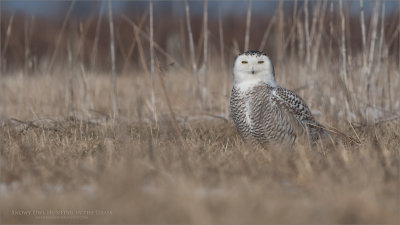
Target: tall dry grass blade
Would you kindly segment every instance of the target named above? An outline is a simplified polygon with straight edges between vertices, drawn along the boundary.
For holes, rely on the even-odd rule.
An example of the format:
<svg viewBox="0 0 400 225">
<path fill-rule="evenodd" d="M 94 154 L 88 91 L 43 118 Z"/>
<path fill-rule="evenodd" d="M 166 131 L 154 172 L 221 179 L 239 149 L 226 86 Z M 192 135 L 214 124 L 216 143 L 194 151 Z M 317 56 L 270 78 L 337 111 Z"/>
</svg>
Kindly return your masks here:
<svg viewBox="0 0 400 225">
<path fill-rule="evenodd" d="M 345 17 L 343 11 L 343 0 L 340 0 L 339 2 L 339 6 L 341 22 L 341 45 L 340 49 L 342 60 L 341 74 L 347 89 L 350 86 L 348 86 L 347 67 L 346 46 L 345 31 Z"/>
<path fill-rule="evenodd" d="M 87 22 L 84 26 L 82 23 L 80 23 L 79 28 L 79 37 L 78 41 L 77 56 L 80 57 L 80 63 L 82 64 L 84 60 L 83 60 L 85 57 L 85 50 L 87 49 L 85 46 L 86 41 L 85 43 L 86 36 L 88 32 L 89 29 L 88 28 L 90 23 Z M 93 16 L 93 14 L 90 15 Z"/>
<path fill-rule="evenodd" d="M 68 117 L 74 117 L 73 111 L 74 109 L 74 95 L 73 84 L 73 80 L 72 75 L 69 79 L 68 86 L 68 91 L 69 97 L 67 103 Z"/>
<path fill-rule="evenodd" d="M 114 31 L 114 27 L 112 15 L 112 5 L 111 0 L 108 0 L 108 14 L 109 18 L 110 38 L 110 43 L 111 63 L 111 79 L 112 91 L 111 96 L 113 111 L 113 117 L 114 119 L 118 117 L 119 112 L 118 111 L 117 88 L 117 81 L 115 63 L 116 63 L 115 50 Z"/>
<path fill-rule="evenodd" d="M 252 4 L 252 0 L 250 0 L 248 4 L 248 7 L 246 17 L 246 27 L 245 36 L 244 51 L 248 51 L 249 49 L 250 32 L 251 20 Z"/>
<path fill-rule="evenodd" d="M 225 52 L 223 28 L 223 24 L 221 16 L 221 9 L 219 6 L 218 17 L 218 26 L 219 38 L 220 56 L 220 60 L 221 70 L 222 74 L 226 74 L 226 71 Z M 223 79 L 222 98 L 229 95 L 230 88 L 228 76 L 227 78 Z M 229 115 L 229 111 L 227 103 L 226 105 L 222 106 L 221 111 L 222 115 L 226 116 L 225 117 Z"/>
<path fill-rule="evenodd" d="M 263 51 L 265 49 L 267 41 L 268 41 L 268 39 L 272 26 L 275 23 L 276 19 L 276 14 L 274 14 L 274 15 L 269 22 L 267 27 L 262 37 L 262 39 L 259 47 L 258 50 Z"/>
<path fill-rule="evenodd" d="M 344 12 L 345 18 L 349 18 L 345 20 L 346 24 L 345 25 L 346 45 L 347 46 L 346 51 L 346 53 L 348 57 L 348 71 L 352 69 L 352 49 L 354 49 L 350 46 L 352 46 L 351 39 L 352 36 L 351 31 L 351 27 L 350 23 L 351 19 L 350 12 L 351 3 L 350 1 L 346 1 L 345 3 Z M 350 77 L 350 83 L 354 77 Z M 351 86 L 351 83 L 350 84 Z"/>
<path fill-rule="evenodd" d="M 330 1 L 330 13 L 329 30 L 329 36 L 332 37 L 333 37 L 333 19 L 334 5 L 333 1 Z M 332 61 L 332 59 L 333 42 L 332 38 L 329 38 L 329 49 L 328 53 L 329 57 L 329 60 Z"/>
<path fill-rule="evenodd" d="M 87 75 L 83 64 L 81 62 L 80 67 L 81 71 L 80 72 L 82 85 L 83 96 L 84 102 L 84 106 L 83 106 L 86 112 L 89 112 L 89 110 L 93 109 L 93 103 L 88 92 L 88 86 Z"/>
<path fill-rule="evenodd" d="M 391 37 L 387 40 L 389 41 L 385 41 L 386 45 L 387 46 L 391 46 L 395 43 L 393 42 L 398 38 L 399 30 L 400 32 L 400 27 L 399 27 L 400 25 L 397 25 L 397 20 L 396 23 L 396 28 L 392 34 L 391 35 L 387 35 Z M 390 30 L 389 28 L 388 30 Z"/>
<path fill-rule="evenodd" d="M 123 68 L 121 73 L 123 76 L 126 75 L 127 72 L 129 68 L 130 64 L 130 60 L 134 50 L 137 44 L 136 39 L 137 38 L 133 38 L 130 45 L 128 50 L 127 53 L 125 60 L 124 58 Z M 139 29 L 139 33 L 142 28 L 143 25 L 146 20 L 147 17 L 149 13 L 148 9 L 142 16 L 140 20 L 138 25 Z M 135 32 L 135 28 L 133 28 L 133 32 Z"/>
<path fill-rule="evenodd" d="M 197 44 L 195 48 L 195 53 L 196 53 L 195 57 L 196 59 L 196 65 L 200 66 L 200 60 L 202 53 L 203 44 L 204 40 L 204 30 L 202 27 Z M 199 69 L 200 71 L 201 67 L 201 65 Z"/>
<path fill-rule="evenodd" d="M 29 58 L 30 51 L 29 38 L 29 26 L 28 21 L 29 13 L 26 13 L 24 16 L 24 73 L 26 76 L 28 72 Z"/>
<path fill-rule="evenodd" d="M 163 92 L 167 105 L 169 113 L 173 123 L 174 128 L 182 145 L 183 145 L 185 149 L 189 149 L 189 147 L 187 143 L 183 137 L 182 132 L 177 122 L 175 114 L 172 108 L 172 106 L 164 80 L 162 75 L 163 71 L 157 59 L 157 64 L 158 72 L 157 72 L 160 82 Z"/>
<path fill-rule="evenodd" d="M 320 47 L 320 45 L 323 33 L 325 15 L 325 11 L 327 6 L 327 0 L 324 0 L 320 10 L 318 22 L 318 31 L 316 34 L 315 41 L 315 45 L 313 49 L 314 51 L 313 50 L 312 67 L 311 65 L 312 71 L 316 71 L 318 63 Z"/>
<path fill-rule="evenodd" d="M 204 37 L 203 54 L 203 67 L 206 68 L 207 68 L 208 58 L 208 0 L 205 0 L 204 2 L 203 17 L 204 31 L 203 33 Z"/>
<path fill-rule="evenodd" d="M 383 45 L 385 33 L 385 22 L 384 24 L 385 18 L 385 0 L 383 0 L 381 3 L 381 13 L 380 18 L 381 16 L 380 33 L 379 37 L 378 54 L 377 53 L 378 60 L 377 65 L 375 69 L 375 76 L 377 80 L 380 72 L 383 59 L 382 52 Z M 377 88 L 376 86 L 375 88 Z"/>
<path fill-rule="evenodd" d="M 233 46 L 231 47 L 233 48 L 232 51 L 235 56 L 239 55 L 241 53 L 238 42 L 234 37 L 232 40 L 232 42 Z"/>
<path fill-rule="evenodd" d="M 224 72 L 226 68 L 225 63 L 225 58 L 224 41 L 223 28 L 223 24 L 221 16 L 221 8 L 219 8 L 218 17 L 218 26 L 219 38 L 220 56 L 221 67 Z"/>
<path fill-rule="evenodd" d="M 4 46 L 1 52 L 1 56 L 0 63 L 1 71 L 4 71 L 3 58 L 4 60 L 5 54 L 6 52 L 8 47 L 11 34 L 12 30 L 12 26 L 14 19 L 14 13 L 13 13 L 10 18 L 8 22 L 8 23 L 6 31 L 6 36 L 4 42 Z M 1 49 L 1 44 L 0 47 Z"/>
<path fill-rule="evenodd" d="M 347 61 L 346 46 L 346 35 L 345 37 L 346 28 L 345 24 L 346 24 L 343 6 L 343 0 L 339 0 L 339 7 L 341 23 L 341 35 L 340 50 L 342 61 L 342 65 L 340 69 L 342 83 L 342 88 L 344 92 L 345 98 L 345 106 L 347 110 L 347 116 L 350 116 L 350 119 L 353 114 L 355 105 L 353 104 L 350 87 L 348 81 Z"/>
<path fill-rule="evenodd" d="M 3 70 L 3 52 L 1 43 L 2 41 L 2 35 L 0 35 L 0 92 L 2 96 L 2 85 L 3 87 L 2 80 L 2 75 L 5 70 L 4 68 Z M 1 162 L 3 161 L 2 158 L 3 147 L 4 146 L 0 145 L 0 167 L 2 167 L 2 166 Z M 0 15 L 0 31 L 1 29 L 2 19 L 2 15 Z M 0 12 L 2 12 L 2 5 L 0 2 Z M 3 117 L 2 113 L 4 112 L 0 111 L 0 117 Z M 1 100 L 3 99 L 0 99 L 0 104 L 3 105 Z M 0 141 L 2 140 L 0 137 Z M 13 15 L 12 16 L 13 18 Z"/>
<path fill-rule="evenodd" d="M 317 1 L 316 5 L 313 8 L 312 21 L 310 35 L 310 41 L 313 45 L 314 42 L 317 30 L 317 22 L 319 22 L 318 19 L 320 19 L 321 6 L 322 2 L 323 1 Z M 311 51 L 311 49 L 309 50 Z M 311 52 L 309 53 L 311 54 Z"/>
<path fill-rule="evenodd" d="M 155 86 L 155 74 L 154 47 L 154 32 L 153 27 L 154 29 L 153 22 L 153 18 L 154 20 L 153 13 L 153 0 L 150 0 L 149 7 L 149 13 L 150 21 L 149 25 L 150 33 L 150 57 L 151 81 L 152 86 L 151 95 L 152 108 L 154 117 L 156 123 L 157 125 L 157 114 L 156 107 L 155 90 L 154 92 Z M 138 31 L 137 31 L 134 33 L 138 35 Z M 139 44 L 139 39 L 138 42 Z"/>
<path fill-rule="evenodd" d="M 299 19 L 296 23 L 297 29 L 298 45 L 298 54 L 297 56 L 302 60 L 305 55 L 305 51 L 304 47 L 305 39 L 304 29 L 300 20 Z"/>
<path fill-rule="evenodd" d="M 189 5 L 187 0 L 185 0 L 185 4 L 186 20 L 188 33 L 189 39 L 190 54 L 192 63 L 192 72 L 195 77 L 195 91 L 198 102 L 198 104 L 200 107 L 201 109 L 201 98 L 199 82 L 199 78 L 196 61 L 196 57 L 194 45 L 193 35 L 191 27 L 190 18 L 190 12 Z"/>
<path fill-rule="evenodd" d="M 185 5 L 186 19 L 188 34 L 189 38 L 189 42 L 190 52 L 192 64 L 192 69 L 194 74 L 197 73 L 197 68 L 195 56 L 195 51 L 193 38 L 193 34 L 191 29 L 190 18 L 190 12 L 189 5 L 187 1 L 187 0 L 185 2 Z"/>
<path fill-rule="evenodd" d="M 282 66 L 284 47 L 284 23 L 284 15 L 283 4 L 283 0 L 281 0 L 279 1 L 278 12 L 279 17 L 278 21 L 278 25 L 277 44 L 277 69 L 278 73 L 282 74 Z"/>
<path fill-rule="evenodd" d="M 366 78 L 367 82 L 366 87 L 366 93 L 368 101 L 370 101 L 370 87 L 371 73 L 372 67 L 374 60 L 374 53 L 377 36 L 377 28 L 379 13 L 379 2 L 375 0 L 372 17 L 371 39 L 370 44 L 368 61 L 366 73 Z"/>
<path fill-rule="evenodd" d="M 295 0 L 294 3 L 292 18 L 291 30 L 289 34 L 288 41 L 289 43 L 290 41 L 290 58 L 292 59 L 294 58 L 295 46 L 296 37 L 295 37 L 297 25 L 296 26 L 297 16 L 298 4 L 298 0 Z M 286 45 L 285 43 L 285 47 L 286 49 Z"/>
<path fill-rule="evenodd" d="M 35 57 L 32 52 L 30 48 L 29 50 L 28 59 L 29 59 L 29 63 L 28 68 L 32 71 L 36 72 L 36 69 L 37 65 L 35 61 L 34 62 L 34 57 Z M 34 31 L 35 17 L 36 19 L 35 15 L 32 15 L 30 20 L 29 31 L 28 30 L 29 37 L 28 41 L 32 42 L 32 38 Z M 32 45 L 34 44 L 29 44 Z"/>
<path fill-rule="evenodd" d="M 203 34 L 204 38 L 203 53 L 203 64 L 201 68 L 202 76 L 202 97 L 201 99 L 203 100 L 202 105 L 205 104 L 206 100 L 207 84 L 208 55 L 208 0 L 204 0 L 203 17 Z"/>
<path fill-rule="evenodd" d="M 360 0 L 360 20 L 362 35 L 362 50 L 363 62 L 362 69 L 363 73 L 365 73 L 367 65 L 367 55 L 366 38 L 365 22 L 364 13 L 364 0 Z"/>
<path fill-rule="evenodd" d="M 100 35 L 100 29 L 101 21 L 105 6 L 105 0 L 103 0 L 101 4 L 101 6 L 97 20 L 95 32 L 95 36 L 92 50 L 91 57 L 90 56 L 91 62 L 91 70 L 93 71 L 95 67 L 96 63 L 97 54 L 98 48 L 98 43 Z"/>
<path fill-rule="evenodd" d="M 304 5 L 305 26 L 304 25 L 305 30 L 305 34 L 306 48 L 306 63 L 308 67 L 310 63 L 310 55 L 311 43 L 310 39 L 309 22 L 308 4 L 308 0 L 305 0 Z"/>
<path fill-rule="evenodd" d="M 298 20 L 297 15 L 298 0 L 295 0 L 293 4 L 294 4 L 292 16 L 291 27 L 289 33 L 287 37 L 283 48 L 286 49 L 290 44 L 290 52 L 289 54 L 290 58 L 293 58 L 295 49 L 296 34 L 296 30 L 297 26 L 296 21 Z"/>
<path fill-rule="evenodd" d="M 141 62 L 143 69 L 147 75 L 151 75 L 150 71 L 149 71 L 147 63 L 147 59 L 146 59 L 143 47 L 139 33 L 138 27 L 134 27 L 134 34 L 136 42 L 138 46 L 140 62 Z M 151 43 L 151 39 L 150 37 L 150 41 Z"/>
<path fill-rule="evenodd" d="M 391 88 L 392 90 L 391 85 L 392 87 L 391 80 L 391 76 L 392 72 L 388 70 L 386 70 L 386 73 L 387 77 L 386 75 L 387 85 L 387 91 L 389 106 L 389 112 L 392 113 L 393 113 L 392 99 Z M 386 51 L 385 58 L 388 58 L 388 48 L 386 48 Z M 390 62 L 390 67 L 392 67 L 392 62 Z"/>
<path fill-rule="evenodd" d="M 58 53 L 63 35 L 65 29 L 68 21 L 70 17 L 71 13 L 76 1 L 74 0 L 71 3 L 66 15 L 64 19 L 63 24 L 61 28 L 60 32 L 57 38 L 55 48 L 53 52 L 51 59 L 50 57 L 50 62 L 48 67 L 47 69 L 47 73 L 51 73 L 53 68 L 54 63 Z"/>
</svg>

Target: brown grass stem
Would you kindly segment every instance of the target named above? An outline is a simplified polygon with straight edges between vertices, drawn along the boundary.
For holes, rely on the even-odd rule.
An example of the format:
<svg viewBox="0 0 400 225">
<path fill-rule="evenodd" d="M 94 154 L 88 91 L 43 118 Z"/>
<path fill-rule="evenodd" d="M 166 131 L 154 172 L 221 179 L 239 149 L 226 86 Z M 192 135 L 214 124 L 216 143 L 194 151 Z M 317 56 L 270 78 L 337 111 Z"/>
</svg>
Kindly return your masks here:
<svg viewBox="0 0 400 225">
<path fill-rule="evenodd" d="M 363 65 L 363 69 L 364 73 L 366 71 L 367 63 L 367 55 L 366 38 L 365 22 L 364 13 L 364 0 L 360 0 L 360 20 L 362 35 L 362 47 Z"/>
<path fill-rule="evenodd" d="M 304 23 L 305 23 L 304 27 L 305 31 L 306 51 L 306 63 L 308 67 L 310 63 L 310 56 L 311 42 L 310 38 L 309 21 L 308 4 L 308 0 L 305 0 L 304 5 L 304 14 L 305 18 Z"/>
<path fill-rule="evenodd" d="M 103 0 L 101 4 L 101 9 L 100 7 L 99 15 L 97 19 L 95 31 L 95 35 L 92 52 L 91 55 L 91 70 L 95 70 L 94 69 L 96 65 L 96 61 L 98 48 L 98 43 L 100 35 L 100 27 L 104 10 L 106 3 L 105 5 L 105 0 Z"/>
<path fill-rule="evenodd" d="M 249 50 L 250 32 L 251 21 L 252 7 L 252 0 L 249 0 L 246 16 L 246 25 L 245 36 L 244 51 L 245 51 Z"/>
<path fill-rule="evenodd" d="M 122 75 L 126 75 L 127 72 L 129 68 L 130 64 L 131 57 L 136 46 L 137 42 L 136 43 L 136 38 L 133 38 L 127 52 L 127 54 L 124 60 L 122 72 Z M 148 11 L 146 11 L 142 16 L 139 22 L 138 26 L 139 34 L 145 22 L 148 15 Z M 135 28 L 133 28 L 133 32 L 135 32 Z"/>
<path fill-rule="evenodd" d="M 64 33 L 67 23 L 69 20 L 72 10 L 74 7 L 76 1 L 74 0 L 72 0 L 72 1 L 65 17 L 60 31 L 56 41 L 55 47 L 52 55 L 50 59 L 50 61 L 49 65 L 47 69 L 47 73 L 51 73 L 53 68 L 54 63 L 58 53 Z"/>
<path fill-rule="evenodd" d="M 156 103 L 155 90 L 155 61 L 154 56 L 155 58 L 154 51 L 154 33 L 153 18 L 154 20 L 153 11 L 153 2 L 154 1 L 150 0 L 149 5 L 149 16 L 150 24 L 149 22 L 150 38 L 150 58 L 151 78 L 151 89 L 152 87 L 151 93 L 151 97 L 152 107 L 154 118 L 156 123 L 156 125 L 158 120 L 157 115 Z M 135 35 L 136 33 L 138 38 L 139 36 L 138 27 L 136 30 L 135 28 Z M 140 40 L 138 40 L 139 44 Z"/>
<path fill-rule="evenodd" d="M 376 79 L 378 79 L 381 69 L 382 62 L 383 58 L 383 45 L 385 37 L 385 22 L 384 24 L 385 18 L 385 0 L 383 0 L 381 4 L 381 11 L 380 18 L 381 18 L 379 39 L 378 52 L 377 54 L 379 58 L 378 57 L 377 65 L 375 69 L 375 75 Z"/>
<path fill-rule="evenodd" d="M 284 15 L 283 4 L 283 0 L 281 0 L 279 1 L 278 12 L 278 22 L 277 41 L 277 50 L 276 48 L 277 56 L 277 61 L 276 66 L 278 73 L 283 73 L 284 67 L 282 67 L 283 62 L 283 58 L 284 54 L 283 53 L 285 49 L 284 48 Z"/>
<path fill-rule="evenodd" d="M 151 75 L 151 74 L 148 68 L 147 61 L 144 51 L 143 47 L 139 33 L 139 27 L 134 27 L 134 34 L 136 42 L 138 47 L 140 59 L 143 69 L 147 75 Z M 151 37 L 150 39 L 150 44 L 151 42 Z"/>
<path fill-rule="evenodd" d="M 208 35 L 209 37 L 208 28 L 208 0 L 204 0 L 203 15 L 203 34 L 204 38 L 203 53 L 203 63 L 201 68 L 202 78 L 202 95 L 201 99 L 203 100 L 203 105 L 206 101 L 207 87 L 207 80 L 208 70 L 207 72 L 208 66 Z"/>
<path fill-rule="evenodd" d="M 273 25 L 274 23 L 275 25 L 276 19 L 276 14 L 274 14 L 274 15 L 270 20 L 268 23 L 268 25 L 262 37 L 260 45 L 258 49 L 261 51 L 263 51 L 265 49 L 271 29 Z"/>
<path fill-rule="evenodd" d="M 119 115 L 118 109 L 117 90 L 117 81 L 115 63 L 116 59 L 115 54 L 115 49 L 114 32 L 114 28 L 112 12 L 112 5 L 111 0 L 108 0 L 108 11 L 110 34 L 110 44 L 111 64 L 111 80 L 112 90 L 111 94 L 112 104 L 113 114 L 113 118 L 117 118 Z"/>
<path fill-rule="evenodd" d="M 318 22 L 318 31 L 315 35 L 315 44 L 313 48 L 313 54 L 311 66 L 313 72 L 314 71 L 315 72 L 317 68 L 320 50 L 320 46 L 322 38 L 324 25 L 325 13 L 327 5 L 327 0 L 324 0 L 320 10 Z"/>
<path fill-rule="evenodd" d="M 1 52 L 1 57 L 0 61 L 2 62 L 3 60 L 8 47 L 10 38 L 11 37 L 12 29 L 14 18 L 14 13 L 13 13 L 10 18 L 8 22 L 7 28 L 6 30 L 6 34 L 4 42 L 4 45 Z M 3 63 L 2 65 L 4 66 Z M 2 70 L 4 69 L 3 67 Z"/>
<path fill-rule="evenodd" d="M 197 68 L 196 57 L 194 45 L 193 35 L 190 20 L 190 10 L 189 5 L 187 0 L 185 0 L 185 4 L 186 20 L 188 34 L 189 40 L 189 46 L 190 54 L 191 58 L 192 72 L 195 78 L 195 94 L 198 101 L 198 104 L 201 109 L 201 102 L 202 102 L 201 98 L 200 89 L 199 76 Z"/>
<path fill-rule="evenodd" d="M 162 71 L 163 71 L 157 60 L 158 75 L 163 92 L 167 105 L 169 113 L 173 123 L 174 128 L 176 132 L 181 143 L 185 149 L 189 149 L 189 145 L 188 145 L 183 137 L 182 132 L 177 122 L 175 114 L 172 108 L 172 106 L 165 83 L 163 78 Z"/>
<path fill-rule="evenodd" d="M 345 17 L 343 11 L 343 0 L 340 0 L 339 3 L 340 14 L 341 22 L 341 43 L 340 47 L 341 57 L 342 58 L 341 63 L 342 61 L 341 72 L 342 78 L 347 89 L 350 86 L 348 86 L 347 67 L 346 46 L 345 25 Z"/>
<path fill-rule="evenodd" d="M 375 0 L 375 5 L 374 3 L 371 25 L 372 23 L 371 33 L 371 37 L 370 44 L 368 61 L 366 73 L 366 92 L 367 98 L 370 102 L 370 90 L 371 72 L 374 61 L 374 54 L 377 36 L 377 28 L 379 13 L 379 2 Z"/>
</svg>

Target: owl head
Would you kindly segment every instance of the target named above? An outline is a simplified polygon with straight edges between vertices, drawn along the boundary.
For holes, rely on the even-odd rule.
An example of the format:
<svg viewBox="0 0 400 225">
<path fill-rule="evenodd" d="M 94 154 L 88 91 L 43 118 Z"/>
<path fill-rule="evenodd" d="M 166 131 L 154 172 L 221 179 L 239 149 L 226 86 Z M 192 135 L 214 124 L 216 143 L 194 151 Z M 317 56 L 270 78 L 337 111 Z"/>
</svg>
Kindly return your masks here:
<svg viewBox="0 0 400 225">
<path fill-rule="evenodd" d="M 239 86 L 251 86 L 260 82 L 264 82 L 274 87 L 278 86 L 275 79 L 274 70 L 273 66 L 270 59 L 264 52 L 256 51 L 246 51 L 238 56 L 235 61 L 234 66 L 233 72 L 234 76 L 234 85 Z"/>
</svg>

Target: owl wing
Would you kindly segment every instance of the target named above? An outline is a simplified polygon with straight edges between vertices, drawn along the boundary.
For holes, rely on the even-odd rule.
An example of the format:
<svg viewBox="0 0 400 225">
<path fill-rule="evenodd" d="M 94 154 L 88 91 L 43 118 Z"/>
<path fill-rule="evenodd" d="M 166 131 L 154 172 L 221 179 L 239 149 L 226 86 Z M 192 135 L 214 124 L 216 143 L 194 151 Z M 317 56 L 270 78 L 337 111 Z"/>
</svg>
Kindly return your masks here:
<svg viewBox="0 0 400 225">
<path fill-rule="evenodd" d="M 287 116 L 292 124 L 295 127 L 304 131 L 308 130 L 309 133 L 313 140 L 318 139 L 318 135 L 324 132 L 324 127 L 320 124 L 314 119 L 310 110 L 305 102 L 302 98 L 292 91 L 283 88 L 277 87 L 272 92 L 272 99 L 280 108 Z"/>
<path fill-rule="evenodd" d="M 275 88 L 272 92 L 272 98 L 274 102 L 293 115 L 298 119 L 301 121 L 314 120 L 311 112 L 304 100 L 299 96 L 295 93 L 289 90 L 282 88 L 278 87 L 280 88 Z"/>
</svg>

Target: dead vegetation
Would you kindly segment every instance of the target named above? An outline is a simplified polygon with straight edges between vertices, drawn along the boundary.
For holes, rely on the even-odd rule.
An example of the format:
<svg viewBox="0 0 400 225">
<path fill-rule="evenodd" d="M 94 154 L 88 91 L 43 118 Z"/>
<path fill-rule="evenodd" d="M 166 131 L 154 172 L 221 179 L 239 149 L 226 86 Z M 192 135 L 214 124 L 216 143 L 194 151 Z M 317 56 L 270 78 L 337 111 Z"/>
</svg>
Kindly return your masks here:
<svg viewBox="0 0 400 225">
<path fill-rule="evenodd" d="M 130 62 L 130 54 L 135 54 L 137 60 L 125 69 L 113 71 L 116 76 L 111 81 L 109 72 L 93 72 L 83 61 L 70 62 L 66 65 L 56 60 L 52 66 L 56 72 L 30 74 L 24 71 L 7 70 L 0 78 L 0 169 L 1 223 L 111 223 L 205 223 L 209 224 L 252 223 L 399 223 L 400 205 L 400 120 L 397 112 L 400 107 L 398 54 L 396 50 L 399 28 L 389 18 L 389 29 L 382 29 L 383 22 L 375 18 L 362 18 L 363 40 L 362 50 L 351 47 L 349 21 L 346 4 L 325 1 L 306 8 L 300 4 L 293 9 L 293 20 L 289 23 L 282 19 L 285 13 L 281 4 L 276 14 L 258 38 L 263 36 L 261 46 L 271 54 L 278 50 L 269 48 L 279 39 L 282 50 L 276 57 L 276 76 L 279 84 L 297 92 L 309 105 L 317 119 L 324 125 L 338 131 L 341 135 L 333 136 L 328 145 L 315 151 L 306 146 L 299 145 L 292 149 L 264 149 L 248 146 L 242 142 L 229 116 L 229 98 L 232 79 L 230 67 L 239 38 L 245 46 L 254 47 L 257 33 L 251 32 L 247 38 L 224 33 L 224 23 L 218 18 L 218 29 L 214 31 L 210 22 L 209 38 L 186 40 L 189 36 L 184 30 L 192 25 L 194 37 L 199 35 L 199 28 L 190 23 L 190 17 L 183 16 L 181 26 L 183 50 L 187 57 L 179 61 L 156 42 L 159 37 L 155 26 L 153 37 L 151 23 L 145 21 L 152 12 L 144 12 L 140 23 L 125 16 L 107 22 L 117 30 L 121 29 L 118 19 L 128 22 L 135 33 L 130 40 L 130 48 L 124 57 L 117 51 L 115 64 L 122 68 L 121 62 Z M 247 16 L 250 30 L 258 26 L 251 14 L 251 0 Z M 2 62 L 12 61 L 2 49 Z M 99 54 L 100 62 L 112 59 Z M 60 48 L 59 55 L 71 50 Z M 5 37 L 13 42 L 12 32 Z M 206 13 L 202 21 L 211 21 Z M 116 46 L 122 45 L 115 35 Z M 380 10 L 374 9 L 374 16 L 378 16 Z M 310 18 L 304 19 L 305 9 Z"/>
<path fill-rule="evenodd" d="M 383 121 L 375 124 L 356 125 L 335 121 L 341 131 L 355 139 L 360 140 L 361 144 L 339 142 L 318 154 L 303 145 L 289 151 L 253 148 L 243 144 L 232 122 L 212 115 L 191 113 L 190 106 L 182 93 L 170 93 L 177 115 L 177 120 L 186 145 L 181 144 L 170 116 L 162 113 L 157 124 L 152 123 L 151 102 L 144 102 L 140 107 L 137 99 L 127 99 L 140 93 L 151 97 L 150 90 L 132 89 L 130 85 L 122 85 L 133 78 L 121 77 L 119 88 L 121 115 L 130 115 L 125 119 L 113 120 L 105 115 L 112 114 L 111 98 L 96 96 L 96 87 L 89 85 L 89 93 L 94 101 L 94 107 L 111 110 L 101 113 L 86 113 L 75 111 L 69 115 L 61 114 L 54 116 L 53 112 L 69 111 L 62 101 L 52 102 L 51 98 L 59 99 L 65 91 L 55 92 L 59 87 L 50 85 L 46 90 L 46 83 L 61 83 L 58 77 L 39 77 L 34 80 L 22 79 L 18 85 L 12 82 L 17 78 L 5 79 L 6 94 L 2 98 L 2 102 L 12 101 L 12 96 L 18 95 L 9 90 L 25 89 L 20 93 L 19 104 L 7 103 L 4 111 L 22 120 L 5 119 L 1 127 L 1 176 L 2 220 L 7 223 L 60 222 L 66 221 L 59 217 L 43 219 L 37 216 L 15 216 L 8 212 L 18 209 L 27 210 L 50 209 L 109 210 L 113 215 L 92 215 L 66 219 L 74 223 L 299 223 L 395 223 L 398 218 L 399 167 L 398 163 L 400 130 L 398 120 Z M 111 87 L 108 77 L 89 77 L 98 80 L 97 86 L 106 87 L 97 93 L 108 92 Z M 160 113 L 167 109 L 164 102 L 157 102 Z M 30 90 L 30 85 L 42 87 L 40 92 Z M 322 115 L 330 114 L 322 108 Z M 24 101 L 39 102 L 31 105 Z M 228 96 L 223 96 L 224 101 L 228 102 Z M 215 104 L 215 115 L 219 111 Z M 155 96 L 162 96 L 161 90 Z"/>
</svg>

